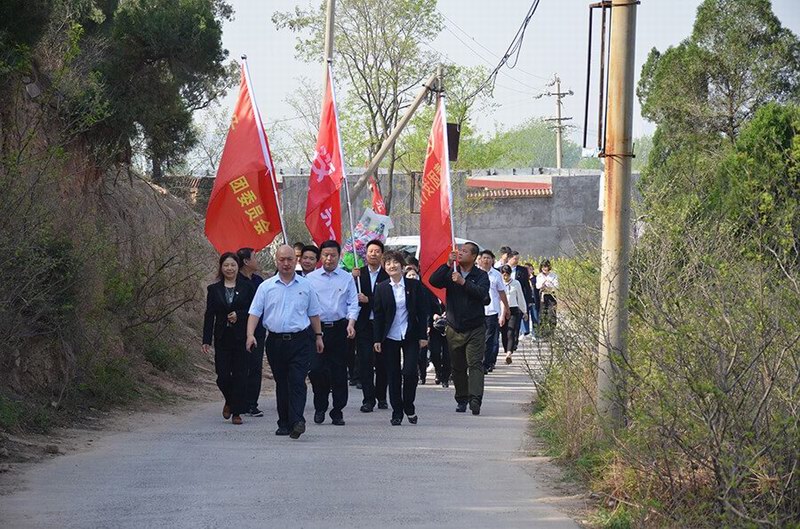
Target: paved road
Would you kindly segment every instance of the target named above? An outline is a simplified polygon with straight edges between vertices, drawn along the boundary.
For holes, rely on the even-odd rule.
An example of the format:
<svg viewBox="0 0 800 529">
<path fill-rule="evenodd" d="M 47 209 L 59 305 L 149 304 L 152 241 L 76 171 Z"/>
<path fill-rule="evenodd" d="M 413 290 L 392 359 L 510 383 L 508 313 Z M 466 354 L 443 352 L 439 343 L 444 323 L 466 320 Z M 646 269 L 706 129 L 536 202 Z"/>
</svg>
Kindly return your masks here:
<svg viewBox="0 0 800 529">
<path fill-rule="evenodd" d="M 249 419 L 239 428 L 222 421 L 218 402 L 200 405 L 190 413 L 155 422 L 136 431 L 105 436 L 91 451 L 58 457 L 35 467 L 25 475 L 19 492 L 0 498 L 0 527 L 11 529 L 38 528 L 281 528 L 285 527 L 314 528 L 368 527 L 379 528 L 578 528 L 570 518 L 557 510 L 524 452 L 528 420 L 525 408 L 531 397 L 531 384 L 517 363 L 501 367 L 487 378 L 487 392 L 481 417 L 456 413 L 452 390 L 428 385 L 420 386 L 417 405 L 419 424 L 391 427 L 388 410 L 364 414 L 357 411 L 358 393 L 352 388 L 345 426 L 315 425 L 307 407 L 308 432 L 298 440 L 274 436 L 275 414 L 272 400 L 263 400 L 266 417 Z"/>
</svg>

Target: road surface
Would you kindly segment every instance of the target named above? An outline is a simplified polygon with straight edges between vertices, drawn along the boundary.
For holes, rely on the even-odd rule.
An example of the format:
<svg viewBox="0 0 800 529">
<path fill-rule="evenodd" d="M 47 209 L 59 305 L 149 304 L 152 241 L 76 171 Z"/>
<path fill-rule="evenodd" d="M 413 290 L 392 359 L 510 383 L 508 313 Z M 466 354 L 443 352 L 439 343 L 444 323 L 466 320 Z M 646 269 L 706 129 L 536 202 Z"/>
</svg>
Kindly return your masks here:
<svg viewBox="0 0 800 529">
<path fill-rule="evenodd" d="M 221 419 L 220 402 L 198 405 L 189 412 L 171 416 L 129 432 L 107 435 L 87 451 L 59 457 L 37 465 L 23 475 L 17 492 L 0 497 L 0 527 L 11 529 L 37 528 L 82 529 L 117 528 L 342 528 L 346 527 L 397 528 L 578 528 L 577 524 L 558 508 L 558 499 L 526 453 L 529 419 L 526 411 L 533 388 L 518 363 L 500 368 L 488 376 L 482 415 L 455 413 L 454 391 L 429 384 L 419 387 L 417 402 L 418 425 L 390 426 L 390 410 L 359 413 L 360 392 L 352 388 L 343 426 L 314 424 L 310 397 L 306 411 L 308 431 L 298 440 L 275 436 L 274 401 L 262 398 L 265 418 L 245 418 L 245 425 L 236 427 Z"/>
</svg>

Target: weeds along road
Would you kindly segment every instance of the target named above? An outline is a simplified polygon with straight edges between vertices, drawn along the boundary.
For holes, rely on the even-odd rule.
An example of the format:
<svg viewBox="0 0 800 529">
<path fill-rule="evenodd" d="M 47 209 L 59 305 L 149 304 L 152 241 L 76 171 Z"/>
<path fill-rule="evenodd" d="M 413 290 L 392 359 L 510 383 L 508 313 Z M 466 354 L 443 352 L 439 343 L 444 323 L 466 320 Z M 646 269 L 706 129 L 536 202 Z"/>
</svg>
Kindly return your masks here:
<svg viewBox="0 0 800 529">
<path fill-rule="evenodd" d="M 245 418 L 245 425 L 236 427 L 221 419 L 221 402 L 204 404 L 132 432 L 107 435 L 90 451 L 62 456 L 35 466 L 22 476 L 18 492 L 0 497 L 0 527 L 11 529 L 36 528 L 269 528 L 290 527 L 317 528 L 361 527 L 394 528 L 575 528 L 579 526 L 561 509 L 570 504 L 569 497 L 552 492 L 552 478 L 542 477 L 550 464 L 529 456 L 528 409 L 533 387 L 518 360 L 509 367 L 504 364 L 488 376 L 482 415 L 456 413 L 452 390 L 432 385 L 432 373 L 428 384 L 419 387 L 417 401 L 418 425 L 390 426 L 390 410 L 359 413 L 360 392 L 351 387 L 345 427 L 314 424 L 310 397 L 306 412 L 308 431 L 298 440 L 274 436 L 276 418 L 273 399 L 262 399 L 263 418 Z"/>
</svg>

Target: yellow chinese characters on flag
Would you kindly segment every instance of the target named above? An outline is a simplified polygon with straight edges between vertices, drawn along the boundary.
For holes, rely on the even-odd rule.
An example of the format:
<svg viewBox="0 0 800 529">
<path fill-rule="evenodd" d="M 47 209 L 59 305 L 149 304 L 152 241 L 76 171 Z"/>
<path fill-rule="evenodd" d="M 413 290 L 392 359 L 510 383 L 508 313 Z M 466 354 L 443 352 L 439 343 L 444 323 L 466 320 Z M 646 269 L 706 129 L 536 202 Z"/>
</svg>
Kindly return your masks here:
<svg viewBox="0 0 800 529">
<path fill-rule="evenodd" d="M 281 230 L 281 223 L 271 157 L 266 136 L 260 129 L 260 121 L 256 117 L 248 84 L 243 69 L 239 94 L 206 214 L 205 234 L 218 252 L 235 251 L 243 247 L 250 247 L 259 250 L 268 245 Z"/>
</svg>

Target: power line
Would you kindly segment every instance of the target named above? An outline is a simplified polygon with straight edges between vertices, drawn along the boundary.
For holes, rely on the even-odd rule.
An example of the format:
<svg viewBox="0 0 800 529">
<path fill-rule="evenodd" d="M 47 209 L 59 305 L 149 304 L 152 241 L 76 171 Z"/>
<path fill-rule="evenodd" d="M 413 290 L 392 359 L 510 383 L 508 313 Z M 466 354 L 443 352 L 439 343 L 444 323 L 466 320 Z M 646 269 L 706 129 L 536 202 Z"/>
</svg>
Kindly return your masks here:
<svg viewBox="0 0 800 529">
<path fill-rule="evenodd" d="M 487 59 L 473 48 L 466 42 L 459 37 L 456 33 L 452 31 L 449 27 L 445 26 L 445 29 L 452 35 L 476 56 L 485 62 L 485 63 L 492 68 L 493 64 L 491 60 Z M 503 71 L 502 73 L 510 79 L 532 90 L 538 90 L 538 88 L 528 84 L 518 79 Z"/>
<path fill-rule="evenodd" d="M 495 58 L 499 59 L 502 58 L 482 44 L 470 34 L 466 31 L 454 21 L 445 14 L 440 12 L 442 16 L 466 36 L 468 37 L 476 44 Z M 549 82 L 550 78 L 534 74 L 520 68 L 517 68 L 518 71 L 525 74 L 537 79 Z"/>
<path fill-rule="evenodd" d="M 510 70 L 517 66 L 526 29 L 535 12 L 541 0 L 534 0 L 526 16 L 508 48 L 498 64 L 476 91 L 466 99 L 472 98 L 489 86 L 494 86 L 498 73 L 503 66 L 507 66 Z"/>
</svg>

